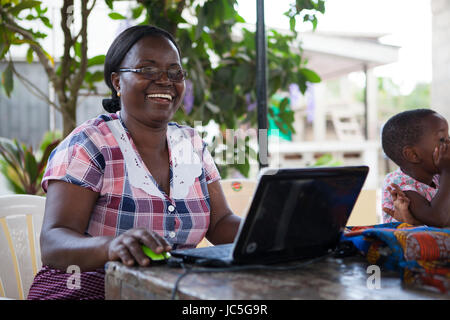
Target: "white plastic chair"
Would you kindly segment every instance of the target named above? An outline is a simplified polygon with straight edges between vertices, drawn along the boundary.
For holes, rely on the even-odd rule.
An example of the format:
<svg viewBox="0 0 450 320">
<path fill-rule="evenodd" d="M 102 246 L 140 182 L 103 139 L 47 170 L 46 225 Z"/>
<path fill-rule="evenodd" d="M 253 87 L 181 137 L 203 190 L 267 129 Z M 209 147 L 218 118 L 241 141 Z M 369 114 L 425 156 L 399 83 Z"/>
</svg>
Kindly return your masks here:
<svg viewBox="0 0 450 320">
<path fill-rule="evenodd" d="M 45 197 L 30 195 L 5 195 L 0 197 L 0 297 L 5 297 L 15 299 L 25 299 L 32 283 L 35 275 L 42 265 L 39 242 L 39 238 L 44 214 L 45 204 Z"/>
</svg>

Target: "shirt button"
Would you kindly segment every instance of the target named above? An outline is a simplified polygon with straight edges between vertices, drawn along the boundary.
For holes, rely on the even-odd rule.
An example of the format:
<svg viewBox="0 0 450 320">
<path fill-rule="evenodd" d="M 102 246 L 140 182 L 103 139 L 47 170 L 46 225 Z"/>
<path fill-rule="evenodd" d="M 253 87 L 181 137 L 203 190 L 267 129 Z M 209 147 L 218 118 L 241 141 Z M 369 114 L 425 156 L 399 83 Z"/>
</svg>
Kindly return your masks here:
<svg viewBox="0 0 450 320">
<path fill-rule="evenodd" d="M 173 231 L 170 231 L 168 234 L 170 238 L 174 238 L 176 235 L 177 234 Z"/>
<path fill-rule="evenodd" d="M 173 205 L 169 205 L 168 208 L 168 210 L 171 214 L 175 209 L 175 207 Z"/>
</svg>

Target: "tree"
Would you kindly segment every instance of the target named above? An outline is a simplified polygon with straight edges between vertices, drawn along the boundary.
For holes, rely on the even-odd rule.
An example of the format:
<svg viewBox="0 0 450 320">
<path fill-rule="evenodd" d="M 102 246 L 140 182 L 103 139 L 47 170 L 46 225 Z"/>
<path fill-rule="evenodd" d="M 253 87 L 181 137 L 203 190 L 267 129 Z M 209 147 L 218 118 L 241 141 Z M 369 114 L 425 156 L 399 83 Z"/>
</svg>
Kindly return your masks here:
<svg viewBox="0 0 450 320">
<path fill-rule="evenodd" d="M 54 27 L 46 15 L 47 9 L 42 7 L 41 1 L 0 0 L 0 59 L 8 64 L 2 74 L 2 84 L 5 92 L 9 97 L 14 87 L 13 75 L 20 79 L 29 90 L 61 113 L 63 120 L 63 136 L 68 134 L 76 127 L 76 111 L 78 95 L 82 88 L 93 89 L 92 83 L 102 79 L 102 72 L 89 73 L 88 68 L 94 65 L 103 64 L 104 60 L 104 55 L 88 58 L 87 51 L 87 36 L 88 18 L 97 0 L 80 1 L 80 30 L 74 35 L 71 31 L 74 18 L 74 0 L 64 0 L 60 9 L 61 21 L 60 26 L 64 36 L 64 52 L 58 64 L 53 59 L 39 42 L 48 35 L 41 31 L 36 31 L 25 26 L 27 21 L 34 21 L 41 22 L 47 30 Z M 32 62 L 35 56 L 43 67 L 47 76 L 55 91 L 57 101 L 52 101 L 46 93 L 41 90 L 15 69 L 13 59 L 10 52 L 11 46 L 28 45 L 27 61 Z"/>
<path fill-rule="evenodd" d="M 134 0 L 130 18 L 137 23 L 158 25 L 175 35 L 183 53 L 183 63 L 188 72 L 187 91 L 183 109 L 178 111 L 174 120 L 192 125 L 199 120 L 206 124 L 212 120 L 219 124 L 222 130 L 244 126 L 254 126 L 256 122 L 256 111 L 253 107 L 256 101 L 255 66 L 255 33 L 242 26 L 244 19 L 235 11 L 236 0 Z M 74 0 L 64 0 L 61 9 L 61 26 L 64 36 L 64 53 L 57 65 L 39 42 L 47 34 L 24 27 L 26 20 L 39 21 L 47 28 L 54 27 L 45 15 L 47 10 L 41 7 L 41 1 L 0 0 L 0 59 L 8 63 L 2 75 L 2 81 L 5 92 L 9 95 L 13 89 L 13 74 L 25 83 L 31 91 L 46 101 L 63 115 L 63 137 L 75 128 L 77 99 L 81 88 L 94 90 L 94 82 L 102 79 L 102 71 L 90 72 L 89 67 L 104 63 L 104 54 L 88 59 L 87 46 L 87 34 L 88 18 L 97 0 L 80 1 L 80 30 L 73 35 L 69 27 L 74 18 Z M 307 82 L 319 82 L 320 78 L 315 72 L 305 67 L 307 62 L 303 57 L 295 28 L 298 18 L 317 26 L 317 13 L 325 13 L 324 0 L 295 0 L 285 14 L 290 20 L 291 33 L 281 33 L 275 30 L 268 30 L 268 92 L 269 96 L 293 83 L 297 83 L 301 91 L 305 92 Z M 35 55 L 42 65 L 56 93 L 57 101 L 51 101 L 47 95 L 16 71 L 9 49 L 16 45 L 29 45 L 27 57 L 30 62 Z M 288 107 L 288 99 L 283 99 L 280 103 L 276 122 L 281 121 L 279 128 L 287 128 L 292 131 L 293 114 Z M 109 15 L 112 19 L 126 19 L 123 15 L 112 11 Z M 248 173 L 248 163 L 237 166 L 242 173 Z M 115 0 L 105 0 L 106 4 L 113 10 Z M 241 31 L 232 33 L 237 27 Z"/>
</svg>

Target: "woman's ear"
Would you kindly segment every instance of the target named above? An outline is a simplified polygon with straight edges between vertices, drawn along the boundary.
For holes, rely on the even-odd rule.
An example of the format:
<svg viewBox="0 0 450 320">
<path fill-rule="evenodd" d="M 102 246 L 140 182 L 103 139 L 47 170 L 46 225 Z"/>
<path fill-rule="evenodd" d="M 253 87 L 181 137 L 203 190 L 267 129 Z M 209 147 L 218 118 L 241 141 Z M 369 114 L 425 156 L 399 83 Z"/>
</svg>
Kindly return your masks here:
<svg viewBox="0 0 450 320">
<path fill-rule="evenodd" d="M 404 146 L 402 150 L 402 154 L 405 160 L 410 163 L 414 163 L 415 164 L 420 163 L 421 159 L 419 155 L 414 146 Z"/>
<path fill-rule="evenodd" d="M 111 82 L 113 86 L 117 93 L 118 92 L 120 91 L 120 78 L 119 73 L 116 72 L 112 72 L 111 75 Z"/>
</svg>

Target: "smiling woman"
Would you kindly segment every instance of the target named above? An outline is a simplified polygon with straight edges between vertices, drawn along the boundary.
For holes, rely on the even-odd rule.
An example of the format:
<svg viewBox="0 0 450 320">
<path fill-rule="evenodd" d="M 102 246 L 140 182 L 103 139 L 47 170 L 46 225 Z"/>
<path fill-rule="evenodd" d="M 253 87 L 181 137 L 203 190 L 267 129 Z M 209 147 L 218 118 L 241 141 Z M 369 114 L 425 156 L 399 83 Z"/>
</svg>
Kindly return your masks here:
<svg viewBox="0 0 450 320">
<path fill-rule="evenodd" d="M 104 266 L 107 261 L 118 260 L 127 265 L 151 266 L 151 262 L 142 249 L 143 244 L 158 254 L 172 249 L 194 247 L 206 236 L 212 244 L 233 242 L 241 219 L 234 215 L 228 206 L 219 182 L 220 176 L 205 143 L 194 129 L 171 122 L 172 117 L 183 101 L 186 73 L 182 70 L 180 50 L 170 33 L 156 27 L 145 25 L 128 28 L 118 36 L 109 49 L 105 59 L 105 81 L 112 91 L 112 99 L 103 99 L 103 106 L 109 113 L 88 121 L 76 128 L 52 153 L 41 185 L 47 193 L 46 207 L 41 236 L 41 247 L 43 268 L 36 276 L 29 293 L 28 299 L 104 299 Z M 65 272 L 75 265 L 81 272 L 80 286 L 76 289 L 67 286 L 73 274 Z"/>
<path fill-rule="evenodd" d="M 179 50 L 172 40 L 158 35 L 149 35 L 142 38 L 133 45 L 123 59 L 118 70 L 111 73 L 111 81 L 115 91 L 121 94 L 121 103 L 125 111 L 122 117 L 128 125 L 136 125 L 135 121 L 157 128 L 166 126 L 178 108 L 184 96 L 185 89 L 184 74 L 181 66 Z"/>
</svg>

